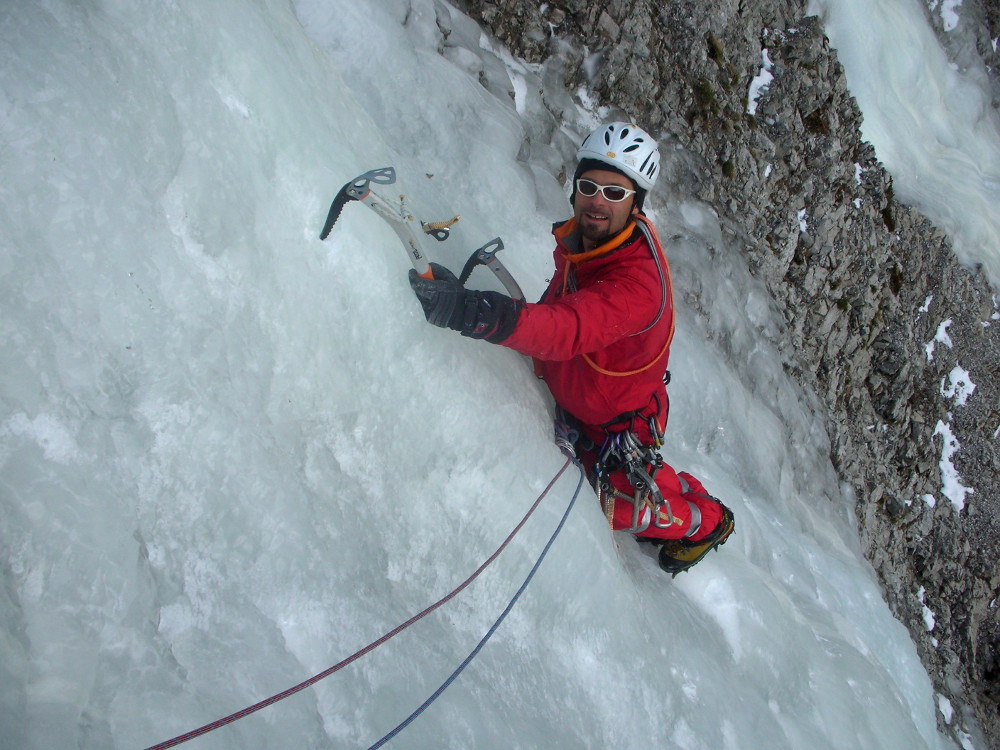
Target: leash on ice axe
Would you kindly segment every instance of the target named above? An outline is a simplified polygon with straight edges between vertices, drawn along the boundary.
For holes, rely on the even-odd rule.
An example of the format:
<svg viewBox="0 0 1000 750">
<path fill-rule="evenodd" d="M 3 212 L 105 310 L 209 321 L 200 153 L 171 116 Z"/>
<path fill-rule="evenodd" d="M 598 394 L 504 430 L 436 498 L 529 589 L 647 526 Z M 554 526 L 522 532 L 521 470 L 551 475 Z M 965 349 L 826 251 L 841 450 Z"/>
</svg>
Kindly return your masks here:
<svg viewBox="0 0 1000 750">
<path fill-rule="evenodd" d="M 449 221 L 427 222 L 419 220 L 420 232 L 416 231 L 417 220 L 406 207 L 404 194 L 396 200 L 379 195 L 372 185 L 390 185 L 396 183 L 396 174 L 393 166 L 367 171 L 344 185 L 333 200 L 320 239 L 326 240 L 346 204 L 353 201 L 363 202 L 390 225 L 401 241 L 413 267 L 420 276 L 427 279 L 433 279 L 433 273 L 421 242 L 421 235 L 431 237 L 440 243 L 449 238 L 451 227 L 461 218 L 457 215 Z M 524 299 L 524 295 L 516 281 L 495 254 L 505 246 L 498 236 L 473 252 L 462 271 L 459 280 L 463 287 L 477 264 L 487 266 L 496 276 L 510 296 L 516 299 Z"/>
</svg>

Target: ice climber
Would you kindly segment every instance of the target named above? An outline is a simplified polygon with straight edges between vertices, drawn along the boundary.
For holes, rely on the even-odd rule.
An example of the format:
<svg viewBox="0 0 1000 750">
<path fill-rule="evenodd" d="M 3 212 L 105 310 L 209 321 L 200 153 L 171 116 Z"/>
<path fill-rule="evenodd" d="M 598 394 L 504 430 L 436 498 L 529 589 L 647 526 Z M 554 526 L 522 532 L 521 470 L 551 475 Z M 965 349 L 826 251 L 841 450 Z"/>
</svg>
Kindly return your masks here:
<svg viewBox="0 0 1000 750">
<path fill-rule="evenodd" d="M 658 144 L 635 124 L 616 122 L 599 128 L 585 139 L 578 152 L 571 199 L 574 217 L 553 226 L 555 273 L 539 303 L 531 304 L 497 292 L 466 290 L 448 269 L 432 263 L 433 281 L 410 271 L 410 283 L 430 323 L 531 356 L 557 404 L 556 430 L 573 442 L 603 505 L 612 528 L 630 531 L 637 539 L 659 545 L 659 566 L 673 574 L 686 570 L 728 539 L 734 528 L 733 512 L 707 492 L 699 480 L 664 463 L 659 452 L 668 415 L 667 368 L 674 323 L 670 271 L 652 224 L 642 212 L 644 200 L 659 174 Z"/>
</svg>

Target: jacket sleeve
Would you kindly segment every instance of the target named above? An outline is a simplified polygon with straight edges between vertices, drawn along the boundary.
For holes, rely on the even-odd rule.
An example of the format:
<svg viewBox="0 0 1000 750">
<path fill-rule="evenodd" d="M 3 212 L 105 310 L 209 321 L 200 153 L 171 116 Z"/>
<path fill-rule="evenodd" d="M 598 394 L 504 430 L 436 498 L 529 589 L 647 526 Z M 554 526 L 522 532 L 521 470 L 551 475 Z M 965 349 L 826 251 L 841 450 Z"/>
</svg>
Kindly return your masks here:
<svg viewBox="0 0 1000 750">
<path fill-rule="evenodd" d="M 543 302 L 523 305 L 513 332 L 502 344 L 523 354 L 547 361 L 567 360 L 579 355 L 597 352 L 625 338 L 641 331 L 653 321 L 660 307 L 662 294 L 658 278 L 642 269 L 628 267 L 610 271 L 595 283 L 579 291 Z"/>
</svg>

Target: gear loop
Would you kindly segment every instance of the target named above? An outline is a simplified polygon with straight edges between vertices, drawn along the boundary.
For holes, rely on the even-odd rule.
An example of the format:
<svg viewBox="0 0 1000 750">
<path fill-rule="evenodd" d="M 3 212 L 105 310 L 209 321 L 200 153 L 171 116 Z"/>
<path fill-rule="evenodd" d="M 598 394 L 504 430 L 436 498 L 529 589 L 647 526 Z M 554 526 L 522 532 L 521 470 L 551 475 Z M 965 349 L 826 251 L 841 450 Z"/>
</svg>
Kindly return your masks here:
<svg viewBox="0 0 1000 750">
<path fill-rule="evenodd" d="M 650 421 L 654 443 L 645 446 L 633 431 L 631 423 L 626 429 L 612 433 L 606 429 L 606 439 L 598 454 L 594 472 L 595 489 L 605 505 L 605 511 L 610 523 L 613 515 L 613 503 L 615 499 L 625 500 L 633 506 L 631 527 L 627 531 L 634 534 L 642 533 L 651 526 L 661 529 L 669 528 L 677 523 L 669 503 L 663 497 L 655 480 L 656 475 L 663 466 L 664 461 L 658 450 L 662 443 L 662 436 L 654 421 Z M 622 470 L 635 493 L 631 496 L 613 487 L 609 475 Z"/>
</svg>

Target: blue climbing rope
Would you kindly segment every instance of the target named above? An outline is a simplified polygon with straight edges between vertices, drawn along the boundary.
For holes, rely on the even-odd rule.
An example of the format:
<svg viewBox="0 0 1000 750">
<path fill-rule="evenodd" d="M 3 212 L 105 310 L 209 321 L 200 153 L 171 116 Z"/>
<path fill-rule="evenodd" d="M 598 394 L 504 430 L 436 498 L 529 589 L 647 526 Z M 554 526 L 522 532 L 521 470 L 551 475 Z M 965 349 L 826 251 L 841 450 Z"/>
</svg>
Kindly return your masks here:
<svg viewBox="0 0 1000 750">
<path fill-rule="evenodd" d="M 368 749 L 376 750 L 395 737 L 431 705 L 457 678 L 478 654 L 502 623 L 527 587 L 542 563 L 550 548 L 561 531 L 579 495 L 585 476 L 583 466 L 576 462 L 581 474 L 575 491 L 559 523 L 524 580 L 503 611 L 484 636 L 470 653 L 433 694 L 401 723 Z"/>
<path fill-rule="evenodd" d="M 557 443 L 568 460 L 551 480 L 520 521 L 500 545 L 497 550 L 466 579 L 446 595 L 392 630 L 336 664 L 306 680 L 284 691 L 227 716 L 158 744 L 151 746 L 145 750 L 164 750 L 186 742 L 245 717 L 303 690 L 339 670 L 378 647 L 450 600 L 472 583 L 501 553 L 525 524 L 541 502 L 572 462 L 580 466 L 570 445 L 557 439 Z M 522 586 L 499 619 L 477 648 L 453 675 L 449 682 L 461 672 L 504 619 L 534 574 L 562 526 L 580 491 L 583 479 L 583 470 L 581 465 L 581 480 L 561 522 Z M 433 698 L 392 733 L 400 731 L 432 702 Z M 434 699 L 446 688 L 447 684 L 440 688 Z M 388 742 L 389 735 L 379 743 Z"/>
</svg>

